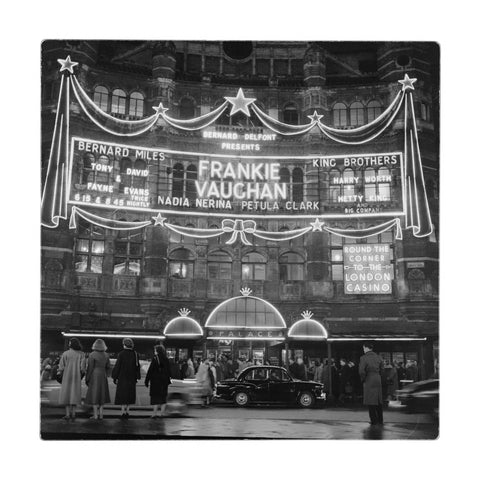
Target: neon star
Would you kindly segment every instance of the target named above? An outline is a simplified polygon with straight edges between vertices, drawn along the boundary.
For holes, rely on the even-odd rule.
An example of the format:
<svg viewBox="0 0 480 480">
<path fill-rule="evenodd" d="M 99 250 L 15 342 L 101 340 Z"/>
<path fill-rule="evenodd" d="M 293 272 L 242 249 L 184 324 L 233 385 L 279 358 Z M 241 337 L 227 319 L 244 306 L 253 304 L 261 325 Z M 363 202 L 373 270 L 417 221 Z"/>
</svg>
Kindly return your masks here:
<svg viewBox="0 0 480 480">
<path fill-rule="evenodd" d="M 69 54 L 64 60 L 62 59 L 57 59 L 57 62 L 61 64 L 60 72 L 66 70 L 70 73 L 73 74 L 73 67 L 78 65 L 78 62 L 72 62 Z"/>
<path fill-rule="evenodd" d="M 412 85 L 418 80 L 415 78 L 409 78 L 407 74 L 405 74 L 405 76 L 403 80 L 401 80 L 397 81 L 401 84 L 402 84 L 402 91 L 405 91 L 411 89 L 411 90 L 415 90 L 414 86 Z"/>
<path fill-rule="evenodd" d="M 315 110 L 313 114 L 312 115 L 308 115 L 308 118 L 310 118 L 313 124 L 314 123 L 320 123 L 320 121 L 323 117 L 323 115 L 319 115 L 316 110 Z"/>
<path fill-rule="evenodd" d="M 250 118 L 250 113 L 248 107 L 251 103 L 255 102 L 256 98 L 245 98 L 242 88 L 239 88 L 238 92 L 236 97 L 223 97 L 232 104 L 232 108 L 230 114 L 231 117 L 237 112 L 242 112 Z"/>
<path fill-rule="evenodd" d="M 151 218 L 155 221 L 154 226 L 155 226 L 159 225 L 163 227 L 166 220 L 166 218 L 162 217 L 161 213 L 157 213 L 159 214 L 155 217 L 153 217 Z"/>
<path fill-rule="evenodd" d="M 158 115 L 159 115 L 163 116 L 167 110 L 169 110 L 168 108 L 164 107 L 162 102 L 161 101 L 157 107 L 152 107 Z"/>
<path fill-rule="evenodd" d="M 323 226 L 325 222 L 321 222 L 318 218 L 314 221 L 316 222 L 311 222 L 310 224 L 313 228 L 312 227 L 312 232 L 317 231 L 322 231 L 322 226 Z"/>
</svg>

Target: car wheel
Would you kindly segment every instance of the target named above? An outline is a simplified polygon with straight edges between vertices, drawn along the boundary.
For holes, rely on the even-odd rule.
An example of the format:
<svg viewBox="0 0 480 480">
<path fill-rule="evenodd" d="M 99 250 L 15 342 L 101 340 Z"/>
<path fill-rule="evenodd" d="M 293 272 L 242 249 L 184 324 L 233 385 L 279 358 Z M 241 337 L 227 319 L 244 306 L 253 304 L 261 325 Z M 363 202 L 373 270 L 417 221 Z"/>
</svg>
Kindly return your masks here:
<svg viewBox="0 0 480 480">
<path fill-rule="evenodd" d="M 300 393 L 298 400 L 299 405 L 303 408 L 307 408 L 312 407 L 315 402 L 315 400 L 311 392 L 305 391 Z"/>
<path fill-rule="evenodd" d="M 234 401 L 237 406 L 242 407 L 246 406 L 249 402 L 249 397 L 247 393 L 243 391 L 240 391 L 234 394 Z"/>
</svg>

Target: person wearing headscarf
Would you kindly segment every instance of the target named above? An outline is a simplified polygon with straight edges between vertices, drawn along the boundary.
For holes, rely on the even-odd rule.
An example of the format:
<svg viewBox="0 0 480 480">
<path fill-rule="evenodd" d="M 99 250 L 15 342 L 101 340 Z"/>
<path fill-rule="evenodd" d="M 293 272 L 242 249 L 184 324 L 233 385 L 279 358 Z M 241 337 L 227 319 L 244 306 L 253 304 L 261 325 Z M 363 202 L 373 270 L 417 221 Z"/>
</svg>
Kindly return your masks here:
<svg viewBox="0 0 480 480">
<path fill-rule="evenodd" d="M 136 382 L 141 378 L 139 358 L 137 353 L 134 349 L 134 343 L 129 337 L 123 340 L 123 351 L 119 353 L 116 363 L 112 372 L 112 377 L 113 381 L 117 386 L 115 398 L 115 405 L 121 405 L 121 419 L 128 419 L 129 415 L 129 406 L 136 403 Z"/>
<path fill-rule="evenodd" d="M 171 382 L 171 378 L 170 367 L 165 348 L 163 345 L 155 345 L 154 350 L 154 356 L 146 375 L 145 380 L 145 386 L 150 388 L 151 405 L 153 405 L 153 413 L 151 418 L 162 417 L 165 415 L 166 405 L 167 401 L 168 387 Z M 158 407 L 160 404 L 160 415 L 158 415 Z"/>
<path fill-rule="evenodd" d="M 191 358 L 189 358 L 186 363 L 187 367 L 185 373 L 185 377 L 186 379 L 190 379 L 195 378 L 195 371 L 193 363 Z"/>
<path fill-rule="evenodd" d="M 87 369 L 85 380 L 88 387 L 85 403 L 93 406 L 93 415 L 92 419 L 103 419 L 103 408 L 105 403 L 110 403 L 110 397 L 107 378 L 111 368 L 109 356 L 106 352 L 107 348 L 105 342 L 101 339 L 97 339 L 92 346 L 92 353 L 88 356 Z"/>
<path fill-rule="evenodd" d="M 59 403 L 65 406 L 66 413 L 62 419 L 74 421 L 76 406 L 81 404 L 81 383 L 82 377 L 85 372 L 85 357 L 82 351 L 82 346 L 77 338 L 71 338 L 69 342 L 69 349 L 62 354 L 59 364 L 58 373 L 61 377 L 61 385 L 59 397 Z"/>
</svg>

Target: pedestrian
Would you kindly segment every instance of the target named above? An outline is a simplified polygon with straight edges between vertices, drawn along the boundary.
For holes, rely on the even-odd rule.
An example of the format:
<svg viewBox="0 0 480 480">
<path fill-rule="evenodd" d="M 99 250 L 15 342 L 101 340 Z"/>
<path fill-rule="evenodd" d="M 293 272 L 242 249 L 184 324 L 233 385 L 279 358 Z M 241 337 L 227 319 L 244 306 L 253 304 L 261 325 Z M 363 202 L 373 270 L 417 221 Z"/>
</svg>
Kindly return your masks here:
<svg viewBox="0 0 480 480">
<path fill-rule="evenodd" d="M 358 370 L 354 361 L 349 361 L 348 365 L 349 365 L 351 373 L 352 383 L 352 399 L 354 403 L 356 403 L 359 396 L 362 393 L 363 387 L 362 383 Z"/>
<path fill-rule="evenodd" d="M 77 338 L 71 338 L 69 342 L 69 349 L 62 354 L 59 364 L 58 373 L 61 377 L 61 386 L 59 396 L 59 404 L 64 405 L 66 413 L 63 420 L 75 420 L 76 406 L 81 404 L 81 381 L 85 372 L 85 357 L 82 351 L 82 346 Z"/>
<path fill-rule="evenodd" d="M 395 399 L 396 395 L 396 391 L 398 390 L 398 375 L 396 367 L 387 360 L 386 359 L 384 367 L 385 374 L 386 392 L 386 401 L 388 402 Z"/>
<path fill-rule="evenodd" d="M 240 356 L 238 362 L 238 369 L 237 371 L 239 375 L 248 365 L 248 362 L 246 361 L 244 356 Z"/>
<path fill-rule="evenodd" d="M 179 364 L 175 362 L 173 358 L 171 358 L 167 361 L 169 361 L 169 366 L 172 378 L 181 380 L 182 378 L 181 372 Z"/>
<path fill-rule="evenodd" d="M 360 359 L 359 370 L 359 374 L 363 383 L 363 401 L 364 405 L 368 405 L 371 425 L 383 425 L 383 416 L 382 393 L 381 381 L 382 359 L 377 354 L 373 352 L 373 345 L 367 341 L 363 346 L 364 354 Z"/>
<path fill-rule="evenodd" d="M 89 354 L 87 362 L 87 369 L 85 379 L 86 384 L 88 387 L 85 403 L 93 406 L 93 414 L 92 419 L 103 419 L 103 412 L 104 404 L 110 403 L 110 396 L 108 384 L 108 378 L 111 368 L 109 356 L 106 352 L 107 348 L 105 342 L 101 339 L 96 339 L 92 346 L 92 353 Z"/>
<path fill-rule="evenodd" d="M 198 383 L 200 387 L 200 394 L 203 400 L 203 407 L 208 407 L 210 404 L 210 400 L 213 393 L 211 378 L 209 373 L 210 367 L 208 359 L 204 359 L 204 361 L 200 365 L 197 372 L 196 377 Z"/>
<path fill-rule="evenodd" d="M 136 383 L 141 377 L 139 358 L 137 353 L 134 349 L 134 343 L 129 337 L 123 340 L 123 350 L 118 355 L 116 363 L 112 372 L 112 377 L 113 381 L 117 386 L 115 398 L 115 405 L 121 405 L 121 419 L 128 419 L 130 405 L 135 404 L 136 400 Z"/>
<path fill-rule="evenodd" d="M 418 380 L 418 371 L 417 362 L 414 360 L 410 360 L 412 361 L 407 362 L 406 375 L 406 379 L 415 382 L 419 381 Z"/>
<path fill-rule="evenodd" d="M 340 404 L 344 404 L 346 396 L 351 394 L 350 390 L 347 392 L 351 386 L 351 372 L 349 366 L 348 366 L 345 358 L 340 358 L 340 368 L 338 372 L 339 394 L 338 400 Z"/>
<path fill-rule="evenodd" d="M 406 380 L 406 370 L 403 365 L 403 361 L 399 361 L 396 366 L 397 370 L 397 371 L 398 382 L 401 389 L 404 385 L 403 379 L 404 380 Z"/>
<path fill-rule="evenodd" d="M 227 359 L 226 372 L 226 378 L 224 379 L 231 379 L 235 377 L 235 365 L 232 359 L 230 358 Z"/>
<path fill-rule="evenodd" d="M 315 360 L 314 365 L 313 381 L 322 383 L 322 379 L 323 365 L 319 360 Z"/>
<path fill-rule="evenodd" d="M 296 359 L 295 363 L 291 366 L 291 372 L 293 377 L 297 379 L 306 381 L 307 379 L 307 369 L 303 361 L 302 357 L 298 356 Z"/>
<path fill-rule="evenodd" d="M 195 372 L 194 365 L 191 358 L 189 358 L 186 362 L 186 367 L 187 365 L 185 372 L 185 377 L 183 378 L 190 379 L 195 378 Z"/>
<path fill-rule="evenodd" d="M 166 353 L 165 347 L 162 345 L 155 345 L 154 350 L 154 356 L 147 372 L 145 379 L 145 385 L 148 389 L 150 385 L 150 391 L 151 405 L 153 405 L 153 413 L 151 418 L 163 417 L 165 414 L 168 391 L 168 387 L 171 383 L 171 378 L 170 365 Z M 158 406 L 160 406 L 160 415 L 158 415 Z"/>
</svg>

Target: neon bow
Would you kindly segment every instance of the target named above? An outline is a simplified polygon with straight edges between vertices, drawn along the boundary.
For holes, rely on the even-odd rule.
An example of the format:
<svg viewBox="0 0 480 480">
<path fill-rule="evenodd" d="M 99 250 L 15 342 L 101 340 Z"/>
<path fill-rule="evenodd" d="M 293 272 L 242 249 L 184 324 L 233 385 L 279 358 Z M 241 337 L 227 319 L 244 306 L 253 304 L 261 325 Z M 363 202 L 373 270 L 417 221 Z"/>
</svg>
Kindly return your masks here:
<svg viewBox="0 0 480 480">
<path fill-rule="evenodd" d="M 230 219 L 226 219 L 222 221 L 222 228 L 223 232 L 228 233 L 232 232 L 232 236 L 225 244 L 232 244 L 236 242 L 238 235 L 244 245 L 251 245 L 253 244 L 246 239 L 245 233 L 254 233 L 256 229 L 256 222 L 252 220 L 244 220 L 238 219 L 234 220 Z"/>
</svg>

